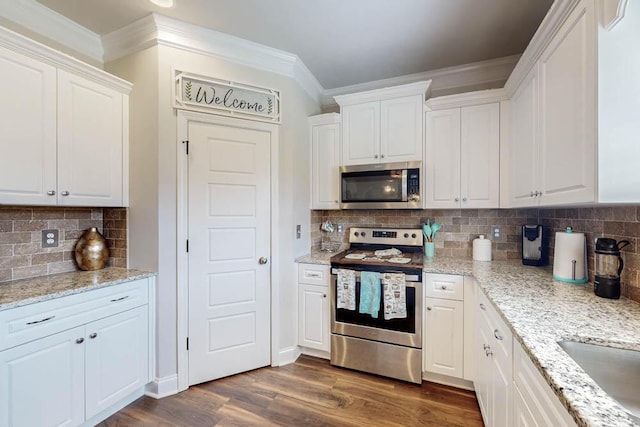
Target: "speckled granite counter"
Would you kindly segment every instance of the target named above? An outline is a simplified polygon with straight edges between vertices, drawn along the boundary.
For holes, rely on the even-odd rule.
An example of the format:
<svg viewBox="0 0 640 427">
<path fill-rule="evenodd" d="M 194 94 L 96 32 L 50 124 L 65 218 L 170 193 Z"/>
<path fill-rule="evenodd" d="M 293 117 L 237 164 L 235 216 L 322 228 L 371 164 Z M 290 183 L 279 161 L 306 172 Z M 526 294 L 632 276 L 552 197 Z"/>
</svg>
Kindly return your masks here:
<svg viewBox="0 0 640 427">
<path fill-rule="evenodd" d="M 295 262 L 299 263 L 316 264 L 326 265 L 330 265 L 330 258 L 338 252 L 312 252 L 312 253 L 296 258 Z"/>
<path fill-rule="evenodd" d="M 640 304 L 627 299 L 610 300 L 597 297 L 590 286 L 577 286 L 552 280 L 551 268 L 525 267 L 519 262 L 496 261 L 490 262 L 475 262 L 468 259 L 437 258 L 424 261 L 425 272 L 467 275 L 472 275 L 503 318 L 541 373 L 580 426 L 631 426 L 636 425 L 619 404 L 607 395 L 556 343 L 562 340 L 570 340 L 640 350 Z"/>
<path fill-rule="evenodd" d="M 154 276 L 156 274 L 145 271 L 112 267 L 95 271 L 79 271 L 0 283 L 0 311 L 25 305 L 79 293 L 130 281 Z"/>
</svg>

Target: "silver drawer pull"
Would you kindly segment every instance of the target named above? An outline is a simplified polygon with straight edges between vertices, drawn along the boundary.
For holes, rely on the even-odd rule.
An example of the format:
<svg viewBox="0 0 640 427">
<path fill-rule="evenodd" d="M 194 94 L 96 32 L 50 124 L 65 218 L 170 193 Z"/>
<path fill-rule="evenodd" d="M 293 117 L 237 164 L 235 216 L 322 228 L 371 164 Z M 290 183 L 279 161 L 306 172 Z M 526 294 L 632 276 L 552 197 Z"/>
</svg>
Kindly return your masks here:
<svg viewBox="0 0 640 427">
<path fill-rule="evenodd" d="M 89 336 L 90 339 L 95 339 L 97 337 L 97 333 L 91 333 Z"/>
<path fill-rule="evenodd" d="M 53 319 L 57 316 L 54 315 L 40 320 L 28 322 L 27 321 L 26 325 L 30 325 L 42 323 Z"/>
<path fill-rule="evenodd" d="M 484 304 L 482 303 L 479 304 L 479 305 L 482 310 L 486 310 L 486 308 Z"/>
<path fill-rule="evenodd" d="M 310 277 L 317 278 L 322 276 L 318 273 L 309 273 L 311 272 L 307 273 L 307 276 Z"/>
<path fill-rule="evenodd" d="M 503 340 L 503 338 L 499 333 L 498 329 L 495 329 L 494 332 L 494 337 L 498 340 Z"/>
<path fill-rule="evenodd" d="M 445 285 L 441 285 L 441 289 L 444 290 L 448 289 L 447 288 L 447 286 Z"/>
<path fill-rule="evenodd" d="M 129 298 L 128 294 L 127 296 L 124 296 L 120 298 L 110 300 L 112 301 L 110 302 L 116 302 L 121 301 L 125 299 Z"/>
</svg>

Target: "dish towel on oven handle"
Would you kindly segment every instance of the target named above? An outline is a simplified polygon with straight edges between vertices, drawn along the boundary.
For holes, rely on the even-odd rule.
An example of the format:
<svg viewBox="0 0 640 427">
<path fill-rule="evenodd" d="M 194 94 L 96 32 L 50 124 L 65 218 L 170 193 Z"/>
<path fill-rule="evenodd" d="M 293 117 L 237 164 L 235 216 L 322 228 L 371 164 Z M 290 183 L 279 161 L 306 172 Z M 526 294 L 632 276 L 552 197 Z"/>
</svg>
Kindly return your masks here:
<svg viewBox="0 0 640 427">
<path fill-rule="evenodd" d="M 337 274 L 336 306 L 339 310 L 341 308 L 349 310 L 355 310 L 356 306 L 356 299 L 355 297 L 356 287 L 355 270 L 338 269 Z"/>
<path fill-rule="evenodd" d="M 361 275 L 360 296 L 359 313 L 364 314 L 370 314 L 374 318 L 378 318 L 380 306 L 381 290 L 380 291 L 381 285 L 380 275 L 378 272 L 362 271 Z"/>
<path fill-rule="evenodd" d="M 406 295 L 406 291 L 405 274 L 401 273 L 384 273 L 382 276 L 383 294 L 384 302 L 384 319 L 388 320 L 396 318 L 407 318 Z"/>
</svg>

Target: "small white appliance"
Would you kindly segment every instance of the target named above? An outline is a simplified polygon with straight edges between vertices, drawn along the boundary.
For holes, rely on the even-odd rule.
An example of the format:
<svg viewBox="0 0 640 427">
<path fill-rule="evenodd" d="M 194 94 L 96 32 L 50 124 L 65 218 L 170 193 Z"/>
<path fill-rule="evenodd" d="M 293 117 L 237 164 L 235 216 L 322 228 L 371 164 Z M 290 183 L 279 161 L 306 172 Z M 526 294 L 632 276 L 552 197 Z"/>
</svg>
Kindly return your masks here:
<svg viewBox="0 0 640 427">
<path fill-rule="evenodd" d="M 586 245 L 586 238 L 584 233 L 574 233 L 570 226 L 563 232 L 555 232 L 555 239 L 553 268 L 553 279 L 556 280 L 576 284 L 583 284 L 588 281 L 587 268 Z"/>
</svg>

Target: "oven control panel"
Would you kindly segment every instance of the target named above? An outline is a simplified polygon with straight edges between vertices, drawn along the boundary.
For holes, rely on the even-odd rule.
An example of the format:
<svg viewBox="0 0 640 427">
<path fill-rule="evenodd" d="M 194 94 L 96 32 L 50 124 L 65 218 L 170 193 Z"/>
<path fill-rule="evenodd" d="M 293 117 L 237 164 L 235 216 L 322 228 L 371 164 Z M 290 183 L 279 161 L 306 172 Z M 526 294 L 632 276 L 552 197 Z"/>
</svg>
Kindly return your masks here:
<svg viewBox="0 0 640 427">
<path fill-rule="evenodd" d="M 388 245 L 423 246 L 423 235 L 421 229 L 396 229 L 374 228 L 361 228 L 351 227 L 349 233 L 349 243 L 381 244 Z"/>
</svg>

